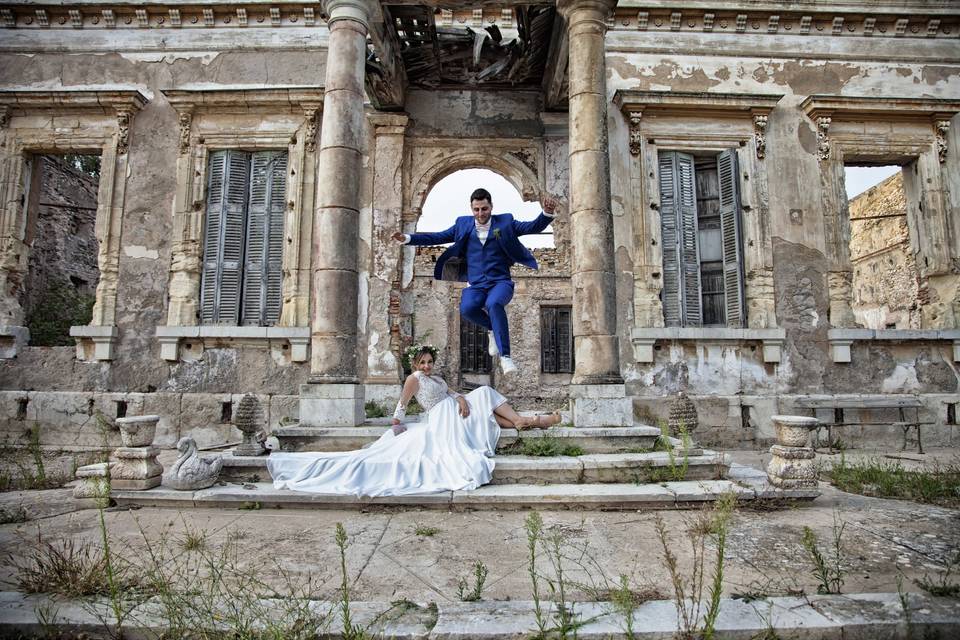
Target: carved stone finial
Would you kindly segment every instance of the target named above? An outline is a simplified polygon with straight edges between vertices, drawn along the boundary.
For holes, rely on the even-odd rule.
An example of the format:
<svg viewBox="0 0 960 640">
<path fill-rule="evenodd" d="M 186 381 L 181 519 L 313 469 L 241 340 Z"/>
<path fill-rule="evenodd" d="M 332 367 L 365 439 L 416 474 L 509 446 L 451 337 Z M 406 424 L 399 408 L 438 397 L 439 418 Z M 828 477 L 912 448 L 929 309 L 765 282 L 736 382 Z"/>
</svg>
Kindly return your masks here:
<svg viewBox="0 0 960 640">
<path fill-rule="evenodd" d="M 247 393 L 241 398 L 234 421 L 234 426 L 243 433 L 243 442 L 234 449 L 233 456 L 251 456 L 262 455 L 265 451 L 262 443 L 265 438 L 261 427 L 263 420 L 263 412 L 259 401 L 254 395 Z"/>
<path fill-rule="evenodd" d="M 683 433 L 690 434 L 699 427 L 698 416 L 695 404 L 682 390 L 676 396 L 669 406 L 668 425 L 670 433 L 673 437 L 678 437 Z"/>
<path fill-rule="evenodd" d="M 130 110 L 125 109 L 117 109 L 118 132 L 117 153 L 121 155 L 126 154 L 129 148 L 129 131 L 131 116 Z"/>
<path fill-rule="evenodd" d="M 635 156 L 640 154 L 641 146 L 641 134 L 640 127 L 642 112 L 640 111 L 629 111 L 630 131 L 630 141 L 629 146 L 631 154 Z"/>
<path fill-rule="evenodd" d="M 756 155 L 758 159 L 763 159 L 765 156 L 765 132 L 769 116 L 761 114 L 754 114 L 754 130 L 756 149 Z"/>
<path fill-rule="evenodd" d="M 939 161 L 941 163 L 945 163 L 948 149 L 947 141 L 947 137 L 950 125 L 950 121 L 945 119 L 944 120 L 935 120 L 935 128 L 936 138 L 935 143 Z"/>
<path fill-rule="evenodd" d="M 316 151 L 317 137 L 317 131 L 319 120 L 319 110 L 314 108 L 305 110 L 306 120 L 305 146 L 307 151 L 312 153 Z"/>
<path fill-rule="evenodd" d="M 817 120 L 818 159 L 822 160 L 829 160 L 831 153 L 830 149 L 829 130 L 831 119 L 829 116 L 819 116 Z"/>
<path fill-rule="evenodd" d="M 192 123 L 192 114 L 188 112 L 179 113 L 178 124 L 179 122 L 179 151 L 181 155 L 185 154 L 189 151 L 190 145 L 190 139 Z"/>
</svg>

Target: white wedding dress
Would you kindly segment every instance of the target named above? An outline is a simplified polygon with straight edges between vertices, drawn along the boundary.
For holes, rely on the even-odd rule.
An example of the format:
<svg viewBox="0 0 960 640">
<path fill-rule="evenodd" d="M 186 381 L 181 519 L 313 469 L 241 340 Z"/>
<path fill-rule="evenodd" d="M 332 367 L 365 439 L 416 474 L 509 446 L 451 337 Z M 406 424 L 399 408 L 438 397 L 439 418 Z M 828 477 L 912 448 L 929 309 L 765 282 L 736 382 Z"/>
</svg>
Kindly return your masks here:
<svg viewBox="0 0 960 640">
<path fill-rule="evenodd" d="M 458 403 L 442 378 L 416 371 L 419 388 L 415 396 L 424 410 L 419 422 L 405 424 L 407 430 L 397 436 L 389 427 L 378 440 L 363 449 L 346 452 L 270 453 L 267 463 L 275 488 L 317 493 L 365 496 L 395 496 L 445 491 L 474 489 L 490 481 L 495 464 L 492 458 L 501 430 L 493 416 L 494 409 L 506 402 L 506 398 L 490 387 L 481 387 L 464 396 L 471 408 L 467 419 L 460 416 Z"/>
</svg>

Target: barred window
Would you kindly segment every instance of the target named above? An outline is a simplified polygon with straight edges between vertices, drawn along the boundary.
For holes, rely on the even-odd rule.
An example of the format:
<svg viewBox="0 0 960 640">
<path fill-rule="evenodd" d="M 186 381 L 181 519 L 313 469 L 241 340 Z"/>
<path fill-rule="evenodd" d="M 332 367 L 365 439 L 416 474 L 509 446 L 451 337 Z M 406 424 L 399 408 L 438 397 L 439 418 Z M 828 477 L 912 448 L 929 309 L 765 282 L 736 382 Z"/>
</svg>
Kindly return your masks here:
<svg viewBox="0 0 960 640">
<path fill-rule="evenodd" d="M 488 342 L 490 338 L 487 330 L 461 317 L 460 332 L 460 372 L 486 374 L 492 370 L 492 359 L 488 352 Z"/>
<path fill-rule="evenodd" d="M 561 307 L 541 307 L 541 372 L 546 373 L 572 373 L 574 369 L 574 356 L 572 326 L 572 309 L 568 306 Z"/>
</svg>

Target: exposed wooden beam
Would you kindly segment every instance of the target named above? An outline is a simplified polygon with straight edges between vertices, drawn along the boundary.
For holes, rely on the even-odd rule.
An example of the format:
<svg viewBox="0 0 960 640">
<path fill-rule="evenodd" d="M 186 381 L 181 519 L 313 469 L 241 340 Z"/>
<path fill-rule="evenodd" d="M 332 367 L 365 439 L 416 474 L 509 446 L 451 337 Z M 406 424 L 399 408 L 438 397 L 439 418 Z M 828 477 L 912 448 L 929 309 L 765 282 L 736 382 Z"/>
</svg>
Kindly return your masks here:
<svg viewBox="0 0 960 640">
<path fill-rule="evenodd" d="M 568 95 L 567 85 L 568 49 L 567 24 L 560 12 L 556 12 L 554 19 L 552 36 L 543 80 L 544 104 L 546 110 L 566 110 Z"/>
<path fill-rule="evenodd" d="M 404 106 L 406 89 L 408 84 L 406 72 L 400 53 L 400 44 L 397 39 L 395 30 L 386 23 L 391 17 L 377 2 L 378 11 L 370 23 L 369 34 L 376 58 L 367 57 L 365 80 L 367 94 L 374 107 L 381 110 L 401 110 Z"/>
</svg>

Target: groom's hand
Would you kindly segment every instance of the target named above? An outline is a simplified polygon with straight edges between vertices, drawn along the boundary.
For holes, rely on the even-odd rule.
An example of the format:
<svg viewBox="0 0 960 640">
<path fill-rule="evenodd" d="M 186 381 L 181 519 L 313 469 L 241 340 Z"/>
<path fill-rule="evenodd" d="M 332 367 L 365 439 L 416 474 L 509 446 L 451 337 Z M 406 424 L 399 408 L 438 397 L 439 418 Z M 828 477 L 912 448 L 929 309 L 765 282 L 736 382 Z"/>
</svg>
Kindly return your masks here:
<svg viewBox="0 0 960 640">
<path fill-rule="evenodd" d="M 550 215 L 555 215 L 557 207 L 559 203 L 557 199 L 552 196 L 548 194 L 544 194 L 541 204 L 544 212 Z"/>
<path fill-rule="evenodd" d="M 399 232 L 395 232 L 391 237 L 394 241 L 401 242 L 401 243 L 405 242 L 406 237 L 405 234 Z"/>
</svg>

